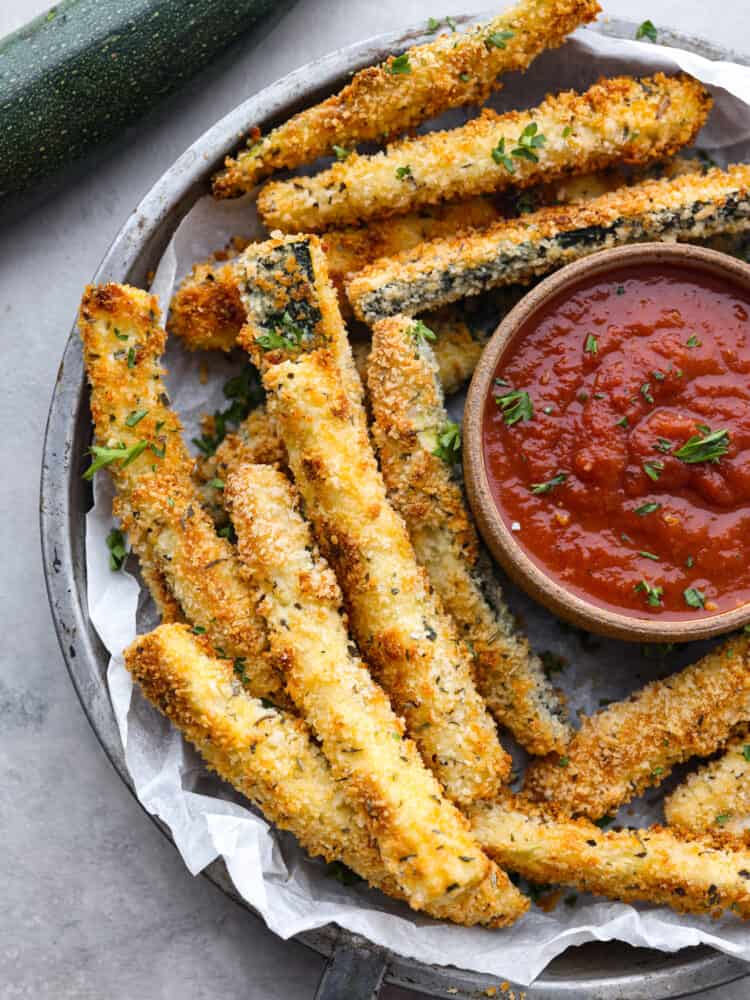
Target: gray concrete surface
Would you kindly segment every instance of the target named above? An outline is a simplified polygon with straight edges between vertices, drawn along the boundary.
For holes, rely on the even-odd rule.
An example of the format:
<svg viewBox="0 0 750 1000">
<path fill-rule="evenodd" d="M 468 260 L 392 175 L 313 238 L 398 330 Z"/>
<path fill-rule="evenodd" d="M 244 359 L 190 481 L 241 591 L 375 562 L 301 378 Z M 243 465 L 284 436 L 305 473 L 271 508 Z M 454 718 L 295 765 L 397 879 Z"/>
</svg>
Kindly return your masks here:
<svg viewBox="0 0 750 1000">
<path fill-rule="evenodd" d="M 120 784 L 89 729 L 65 673 L 49 618 L 40 563 L 37 524 L 37 491 L 44 422 L 57 365 L 81 291 L 125 217 L 156 178 L 195 137 L 247 95 L 299 65 L 347 42 L 444 12 L 445 0 L 302 0 L 256 48 L 248 49 L 195 81 L 118 146 L 94 174 L 74 184 L 3 232 L 0 241 L 0 288 L 2 475 L 2 644 L 0 655 L 0 836 L 1 849 L 0 988 L 1 998 L 135 1000 L 204 1000 L 311 1000 L 322 962 L 297 944 L 280 942 L 202 879 L 192 879 L 176 855 Z M 672 25 L 737 48 L 750 48 L 750 8 L 745 0 L 602 0 L 606 13 Z M 0 0 L 0 36 L 49 5 L 43 0 Z M 703 1000 L 738 1000 L 750 996 L 750 979 L 744 984 L 703 994 Z M 490 0 L 450 0 L 451 13 L 492 6 Z M 407 993 L 385 990 L 384 1000 L 406 1000 Z"/>
</svg>

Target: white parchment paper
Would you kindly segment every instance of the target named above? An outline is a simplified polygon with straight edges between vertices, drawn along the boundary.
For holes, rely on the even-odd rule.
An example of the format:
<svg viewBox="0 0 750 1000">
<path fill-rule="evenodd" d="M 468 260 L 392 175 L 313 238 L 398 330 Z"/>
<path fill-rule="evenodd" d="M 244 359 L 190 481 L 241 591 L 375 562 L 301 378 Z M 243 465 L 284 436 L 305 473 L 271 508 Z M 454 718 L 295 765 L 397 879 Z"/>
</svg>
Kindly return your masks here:
<svg viewBox="0 0 750 1000">
<path fill-rule="evenodd" d="M 208 773 L 177 732 L 134 690 L 120 652 L 134 637 L 156 623 L 152 607 L 132 575 L 109 570 L 106 536 L 111 527 L 111 484 L 101 473 L 95 483 L 96 502 L 86 521 L 88 600 L 92 620 L 111 656 L 108 683 L 135 791 L 145 807 L 166 822 L 189 870 L 195 874 L 221 855 L 240 894 L 261 913 L 270 928 L 283 937 L 334 922 L 400 954 L 430 963 L 455 965 L 528 985 L 553 958 L 569 946 L 593 940 L 613 940 L 670 951 L 703 943 L 750 961 L 750 928 L 730 916 L 719 920 L 680 916 L 664 908 L 627 905 L 580 896 L 546 914 L 536 906 L 515 927 L 501 931 L 459 928 L 422 917 L 366 888 L 341 885 L 327 874 L 325 866 L 306 857 L 289 836 L 278 834 L 230 789 Z M 699 143 L 720 163 L 750 159 L 750 69 L 651 44 L 611 39 L 583 30 L 561 50 L 543 55 L 524 76 L 513 75 L 494 103 L 500 110 L 534 105 L 550 90 L 586 87 L 600 76 L 620 73 L 686 70 L 709 85 L 717 104 Z M 585 636 L 565 626 L 508 585 L 508 600 L 525 622 L 535 649 L 561 655 L 567 664 L 557 676 L 574 712 L 595 712 L 605 699 L 620 699 L 649 680 L 680 668 L 702 654 L 702 646 L 683 647 L 666 655 L 645 656 L 638 646 Z M 236 202 L 215 203 L 209 197 L 199 201 L 181 223 L 160 264 L 152 287 L 165 311 L 175 284 L 192 266 L 236 235 L 261 236 L 251 196 Z M 188 439 L 196 433 L 199 414 L 227 405 L 220 389 L 241 359 L 187 354 L 171 342 L 166 353 L 171 397 L 184 422 Z M 628 825 L 653 823 L 661 818 L 661 789 L 623 808 L 617 821 Z M 208 364 L 211 376 L 206 385 L 199 375 Z"/>
</svg>

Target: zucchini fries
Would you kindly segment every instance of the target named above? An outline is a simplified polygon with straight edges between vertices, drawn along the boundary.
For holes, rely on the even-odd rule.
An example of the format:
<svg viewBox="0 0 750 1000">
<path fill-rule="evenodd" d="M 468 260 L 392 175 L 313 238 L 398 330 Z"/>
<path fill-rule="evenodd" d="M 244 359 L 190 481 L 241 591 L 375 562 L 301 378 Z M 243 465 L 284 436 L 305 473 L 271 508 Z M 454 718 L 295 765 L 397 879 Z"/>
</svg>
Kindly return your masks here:
<svg viewBox="0 0 750 1000">
<path fill-rule="evenodd" d="M 362 393 L 334 293 L 327 279 L 325 258 L 316 237 L 292 237 L 249 248 L 242 257 L 248 279 L 245 303 L 249 318 L 240 339 L 260 368 L 269 397 L 268 408 L 285 446 L 291 470 L 314 527 L 318 544 L 339 578 L 361 652 L 380 679 L 395 708 L 406 719 L 408 731 L 451 798 L 459 803 L 494 794 L 511 763 L 499 744 L 493 724 L 473 684 L 468 656 L 415 558 L 403 521 L 390 506 L 368 437 Z M 286 335 L 279 336 L 284 315 L 293 322 L 285 324 Z"/>
<path fill-rule="evenodd" d="M 241 575 L 234 551 L 225 539 L 218 537 L 191 478 L 192 461 L 182 439 L 180 421 L 168 405 L 160 359 L 166 343 L 155 298 L 139 289 L 113 284 L 86 289 L 80 309 L 79 324 L 91 394 L 91 409 L 97 438 L 91 470 L 107 466 L 119 491 L 113 507 L 140 561 L 146 583 L 155 587 L 154 598 L 163 607 L 169 601 L 169 617 L 174 619 L 176 607 L 219 648 L 243 663 L 242 672 L 252 694 L 282 704 L 288 703 L 282 680 L 265 655 L 265 629 L 254 608 L 254 595 Z"/>
<path fill-rule="evenodd" d="M 689 77 L 657 75 L 641 79 L 626 77 L 602 80 L 583 94 L 568 92 L 548 96 L 535 110 L 498 115 L 488 110 L 459 129 L 429 133 L 394 144 L 382 152 L 369 156 L 352 155 L 317 175 L 267 183 L 258 196 L 258 209 L 267 229 L 288 232 L 316 232 L 381 216 L 397 215 L 429 205 L 512 188 L 524 188 L 570 174 L 583 174 L 619 163 L 648 164 L 671 155 L 694 139 L 707 117 L 712 102 L 702 85 Z"/>
<path fill-rule="evenodd" d="M 368 370 L 369 399 L 374 418 L 373 435 L 390 500 L 404 519 L 417 556 L 475 658 L 477 685 L 493 715 L 531 754 L 561 753 L 573 734 L 562 719 L 563 710 L 541 664 L 515 626 L 469 516 L 460 486 L 452 478 L 451 469 L 460 459 L 460 429 L 448 419 L 429 341 L 433 335 L 424 323 L 396 316 L 375 324 Z"/>
<path fill-rule="evenodd" d="M 688 174 L 672 179 L 653 180 L 622 189 L 583 204 L 543 209 L 517 220 L 499 223 L 481 232 L 461 234 L 452 240 L 434 240 L 406 253 L 377 261 L 351 278 L 346 289 L 356 316 L 370 324 L 385 316 L 400 313 L 412 315 L 497 286 L 526 282 L 593 252 L 610 247 L 645 241 L 700 241 L 720 233 L 737 233 L 750 229 L 750 166 L 741 164 L 724 171 L 715 167 L 704 175 Z"/>
<path fill-rule="evenodd" d="M 563 814 L 582 814 L 593 820 L 615 812 L 620 805 L 665 779 L 675 765 L 696 756 L 707 757 L 728 743 L 735 729 L 750 717 L 750 637 L 743 636 L 729 641 L 679 673 L 647 685 L 626 701 L 615 703 L 585 720 L 563 754 L 532 762 L 526 774 L 523 795 L 540 803 L 553 803 Z"/>
<path fill-rule="evenodd" d="M 498 75 L 525 69 L 543 50 L 559 46 L 573 29 L 594 19 L 601 8 L 596 0 L 520 0 L 514 7 L 486 23 L 459 34 L 442 34 L 430 43 L 411 48 L 402 55 L 389 57 L 384 64 L 359 71 L 345 88 L 320 104 L 304 110 L 262 138 L 257 129 L 251 132 L 250 145 L 235 158 L 226 158 L 224 170 L 214 178 L 213 190 L 215 197 L 234 197 L 251 190 L 260 179 L 277 169 L 294 168 L 329 153 L 346 156 L 353 144 L 399 134 L 449 109 L 481 103 L 499 86 Z"/>
<path fill-rule="evenodd" d="M 745 731 L 729 744 L 720 758 L 705 765 L 689 776 L 665 799 L 664 809 L 668 825 L 693 833 L 720 829 L 728 833 L 738 834 L 750 828 L 750 735 Z"/>
<path fill-rule="evenodd" d="M 570 820 L 540 814 L 509 798 L 498 803 L 479 804 L 469 811 L 476 838 L 500 864 L 534 882 L 560 884 L 625 902 L 642 901 L 666 905 L 676 911 L 716 916 L 729 909 L 744 918 L 750 918 L 750 850 L 739 840 L 719 835 L 688 838 L 680 832 L 658 827 L 640 830 L 603 831 L 586 819 Z"/>
<path fill-rule="evenodd" d="M 403 722 L 394 713 L 384 692 L 373 680 L 351 642 L 341 609 L 342 595 L 333 572 L 315 549 L 309 525 L 299 516 L 297 492 L 280 471 L 259 465 L 241 465 L 228 477 L 225 496 L 238 537 L 239 554 L 249 578 L 262 594 L 259 609 L 268 626 L 272 654 L 284 667 L 289 693 L 320 740 L 336 780 L 362 805 L 387 870 L 392 874 L 415 909 L 436 903 L 450 916 L 452 902 L 461 913 L 463 898 L 488 877 L 493 867 L 470 835 L 465 819 L 445 798 L 433 774 L 425 768 L 414 743 L 403 735 Z M 525 909 L 525 902 L 500 871 L 494 871 L 497 893 L 497 914 L 506 914 L 509 921 Z"/>
</svg>

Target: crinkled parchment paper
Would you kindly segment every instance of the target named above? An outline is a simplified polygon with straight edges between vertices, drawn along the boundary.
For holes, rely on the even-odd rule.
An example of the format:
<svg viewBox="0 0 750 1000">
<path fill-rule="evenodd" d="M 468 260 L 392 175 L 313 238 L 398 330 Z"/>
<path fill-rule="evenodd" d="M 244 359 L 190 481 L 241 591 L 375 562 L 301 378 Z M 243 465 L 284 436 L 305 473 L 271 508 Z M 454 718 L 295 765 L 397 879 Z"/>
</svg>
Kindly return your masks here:
<svg viewBox="0 0 750 1000">
<path fill-rule="evenodd" d="M 536 907 L 513 928 L 500 931 L 460 928 L 423 918 L 361 886 L 344 886 L 329 876 L 324 865 L 307 858 L 290 837 L 276 833 L 231 790 L 205 770 L 196 754 L 133 688 L 120 654 L 135 635 L 155 625 L 154 611 L 131 574 L 110 572 L 105 538 L 112 525 L 110 482 L 102 473 L 96 480 L 96 502 L 86 521 L 88 599 L 92 621 L 111 654 L 108 681 L 133 783 L 143 805 L 167 824 L 189 870 L 196 874 L 220 854 L 240 894 L 261 913 L 271 930 L 284 937 L 334 922 L 398 953 L 429 963 L 451 964 L 528 985 L 553 958 L 569 946 L 593 940 L 614 940 L 670 951 L 703 943 L 750 961 L 750 928 L 730 916 L 719 920 L 680 916 L 660 907 L 626 905 L 579 896 L 573 905 L 559 905 L 549 914 Z M 601 74 L 685 70 L 709 84 L 717 104 L 699 144 L 721 163 L 750 159 L 750 69 L 646 43 L 609 39 L 584 29 L 564 49 L 543 55 L 525 76 L 512 76 L 494 104 L 501 109 L 534 105 L 549 91 L 564 87 L 585 88 Z M 572 711 L 595 712 L 603 699 L 621 698 L 651 679 L 673 671 L 697 658 L 703 650 L 696 645 L 646 657 L 638 646 L 582 636 L 563 625 L 509 586 L 508 599 L 526 623 L 534 649 L 560 654 L 568 664 L 556 677 L 567 693 Z M 232 235 L 261 235 L 251 196 L 236 202 L 215 203 L 203 198 L 182 222 L 160 264 L 153 287 L 165 310 L 175 284 L 194 263 L 224 245 Z M 199 413 L 225 405 L 220 388 L 242 359 L 189 355 L 172 342 L 167 351 L 171 397 L 185 423 L 188 439 L 196 433 Z M 622 809 L 618 821 L 624 824 L 647 824 L 661 819 L 661 792 L 656 791 Z M 199 368 L 208 364 L 212 377 L 203 386 Z"/>
</svg>

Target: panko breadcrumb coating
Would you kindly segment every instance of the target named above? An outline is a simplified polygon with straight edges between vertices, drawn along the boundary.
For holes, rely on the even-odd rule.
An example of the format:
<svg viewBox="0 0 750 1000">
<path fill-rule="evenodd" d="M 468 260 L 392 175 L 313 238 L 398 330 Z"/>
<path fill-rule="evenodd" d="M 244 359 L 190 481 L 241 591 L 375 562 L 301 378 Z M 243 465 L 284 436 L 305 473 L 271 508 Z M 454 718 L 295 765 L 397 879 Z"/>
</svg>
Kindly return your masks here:
<svg viewBox="0 0 750 1000">
<path fill-rule="evenodd" d="M 652 682 L 625 701 L 616 702 L 592 716 L 584 718 L 580 729 L 562 754 L 531 762 L 523 788 L 525 796 L 538 802 L 552 804 L 563 813 L 596 819 L 615 812 L 619 806 L 664 780 L 675 765 L 696 756 L 707 757 L 728 743 L 736 727 L 750 719 L 750 635 L 729 640 L 688 668 L 662 680 Z"/>
<path fill-rule="evenodd" d="M 392 144 L 385 151 L 367 156 L 353 155 L 317 175 L 267 183 L 258 194 L 257 208 L 267 229 L 288 232 L 317 232 L 381 216 L 397 215 L 442 202 L 513 188 L 524 188 L 571 174 L 584 174 L 618 163 L 645 164 L 665 158 L 692 142 L 705 122 L 712 101 L 701 83 L 683 75 L 671 77 L 658 74 L 640 80 L 629 76 L 601 80 L 584 93 L 566 92 L 548 96 L 537 108 L 498 115 L 488 109 L 460 128 L 429 133 Z"/>
<path fill-rule="evenodd" d="M 194 626 L 204 629 L 211 641 L 230 656 L 243 658 L 247 665 L 244 673 L 252 695 L 288 705 L 282 678 L 265 656 L 265 627 L 255 611 L 255 596 L 240 574 L 236 556 L 226 539 L 218 537 L 191 477 L 192 460 L 182 440 L 180 421 L 169 405 L 160 362 L 167 336 L 160 326 L 156 297 L 126 285 L 89 286 L 82 299 L 79 320 L 86 369 L 91 388 L 91 409 L 98 447 L 112 449 L 107 467 L 118 489 L 114 509 L 139 560 L 146 583 L 158 585 L 153 597 L 163 608 L 165 583 L 171 596 L 170 618 L 176 605 Z"/>
<path fill-rule="evenodd" d="M 396 135 L 450 109 L 484 102 L 492 91 L 500 88 L 499 74 L 526 69 L 536 56 L 546 49 L 559 46 L 575 28 L 593 20 L 600 10 L 597 0 L 521 0 L 513 7 L 487 22 L 459 34 L 445 33 L 426 44 L 410 48 L 405 54 L 390 57 L 382 64 L 361 69 L 343 89 L 320 104 L 305 109 L 262 138 L 257 130 L 252 131 L 249 148 L 226 160 L 224 170 L 214 178 L 213 190 L 215 197 L 234 197 L 251 190 L 261 178 L 280 168 L 294 168 L 340 148 L 343 154 L 358 142 Z"/>
<path fill-rule="evenodd" d="M 572 820 L 540 813 L 510 797 L 495 803 L 483 803 L 470 808 L 469 815 L 475 834 L 489 854 L 502 865 L 537 883 L 563 885 L 625 902 L 645 901 L 669 907 L 678 912 L 717 916 L 727 909 L 746 919 L 750 916 L 750 850 L 743 842 L 726 835 L 688 837 L 684 833 L 656 826 L 646 829 L 604 831 L 586 819 Z"/>
<path fill-rule="evenodd" d="M 715 167 L 702 176 L 694 174 L 643 182 L 584 203 L 558 208 L 546 208 L 517 220 L 498 223 L 483 231 L 462 234 L 451 240 L 435 240 L 393 258 L 383 258 L 351 277 L 346 290 L 356 316 L 369 324 L 397 312 L 413 315 L 494 287 L 528 281 L 601 249 L 645 241 L 702 241 L 720 233 L 738 233 L 750 229 L 750 165 L 741 164 L 724 171 Z"/>
<path fill-rule="evenodd" d="M 531 754 L 563 751 L 573 734 L 564 720 L 564 711 L 543 668 L 515 624 L 472 523 L 460 485 L 452 477 L 452 468 L 460 459 L 460 429 L 448 419 L 429 342 L 429 329 L 406 317 L 394 317 L 375 324 L 368 370 L 369 399 L 374 419 L 372 432 L 389 498 L 406 523 L 417 556 L 474 657 L 477 686 L 494 716 Z"/>
<path fill-rule="evenodd" d="M 226 484 L 226 499 L 238 539 L 238 550 L 249 579 L 263 594 L 259 609 L 269 628 L 272 655 L 283 665 L 289 691 L 297 707 L 320 740 L 335 777 L 362 806 L 385 865 L 417 910 L 430 903 L 440 905 L 449 916 L 452 903 L 461 911 L 464 897 L 489 876 L 492 866 L 469 833 L 467 821 L 443 795 L 435 776 L 425 767 L 415 744 L 404 735 L 404 723 L 393 711 L 384 691 L 375 683 L 351 641 L 341 607 L 343 598 L 334 574 L 315 547 L 310 527 L 299 514 L 297 492 L 281 471 L 260 465 L 242 465 L 230 474 Z M 497 909 L 511 917 L 525 909 L 525 902 L 503 874 L 496 870 Z"/>
<path fill-rule="evenodd" d="M 360 650 L 407 723 L 408 731 L 451 798 L 459 802 L 493 794 L 509 771 L 510 759 L 501 748 L 493 724 L 473 684 L 468 655 L 417 561 L 403 522 L 390 505 L 369 439 L 361 387 L 317 237 L 278 238 L 248 249 L 243 256 L 248 280 L 243 292 L 249 320 L 239 339 L 261 370 L 269 397 L 267 406 L 285 445 L 289 465 L 324 554 L 338 575 Z"/>
<path fill-rule="evenodd" d="M 720 829 L 728 833 L 740 833 L 750 829 L 750 733 L 744 731 L 739 737 L 728 744 L 724 752 L 718 759 L 707 764 L 689 776 L 665 799 L 664 808 L 665 817 L 669 826 L 693 833 Z"/>
</svg>

